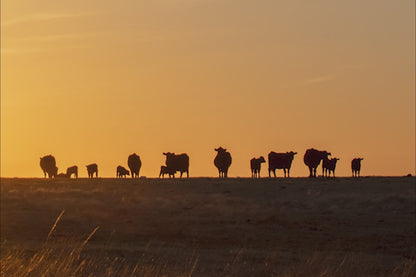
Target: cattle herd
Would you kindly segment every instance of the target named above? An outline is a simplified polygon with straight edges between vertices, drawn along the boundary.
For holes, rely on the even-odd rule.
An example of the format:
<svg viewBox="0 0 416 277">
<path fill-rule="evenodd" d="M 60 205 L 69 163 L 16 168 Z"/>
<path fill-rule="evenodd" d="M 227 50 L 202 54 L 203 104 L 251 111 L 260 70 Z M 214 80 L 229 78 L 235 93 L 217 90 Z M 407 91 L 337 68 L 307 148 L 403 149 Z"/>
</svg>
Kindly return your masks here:
<svg viewBox="0 0 416 277">
<path fill-rule="evenodd" d="M 304 156 L 304 163 L 309 169 L 309 177 L 316 177 L 316 172 L 318 165 L 322 162 L 322 176 L 330 177 L 332 171 L 332 176 L 335 177 L 335 169 L 338 158 L 327 158 L 332 154 L 326 151 L 320 151 L 313 148 L 306 150 Z M 189 156 L 184 153 L 179 155 L 169 152 L 163 153 L 166 157 L 165 165 L 160 166 L 159 178 L 168 175 L 170 179 L 175 177 L 176 172 L 180 173 L 181 178 L 184 172 L 189 178 Z M 271 151 L 268 156 L 268 173 L 271 178 L 271 171 L 276 178 L 276 169 L 283 169 L 284 173 L 284 177 L 289 177 L 290 169 L 294 158 L 297 153 L 292 151 L 284 153 L 278 153 Z M 51 154 L 40 158 L 40 166 L 44 172 L 44 176 L 49 178 L 58 177 L 69 178 L 73 175 L 78 179 L 78 166 L 74 166 L 68 167 L 66 173 L 62 173 L 58 174 L 58 169 L 55 158 Z M 140 157 L 134 153 L 128 157 L 127 163 L 130 170 L 120 165 L 116 169 L 116 177 L 121 178 L 131 175 L 132 178 L 138 178 L 142 164 Z M 232 162 L 231 154 L 225 149 L 220 147 L 215 149 L 217 154 L 214 160 L 214 164 L 218 170 L 219 178 L 228 178 L 228 170 Z M 254 158 L 250 160 L 251 173 L 253 178 L 260 178 L 261 164 L 266 162 L 265 157 L 261 156 L 258 158 Z M 359 177 L 360 173 L 362 158 L 356 158 L 351 161 L 352 177 Z M 89 178 L 98 177 L 98 165 L 94 163 L 86 166 L 87 172 Z"/>
</svg>

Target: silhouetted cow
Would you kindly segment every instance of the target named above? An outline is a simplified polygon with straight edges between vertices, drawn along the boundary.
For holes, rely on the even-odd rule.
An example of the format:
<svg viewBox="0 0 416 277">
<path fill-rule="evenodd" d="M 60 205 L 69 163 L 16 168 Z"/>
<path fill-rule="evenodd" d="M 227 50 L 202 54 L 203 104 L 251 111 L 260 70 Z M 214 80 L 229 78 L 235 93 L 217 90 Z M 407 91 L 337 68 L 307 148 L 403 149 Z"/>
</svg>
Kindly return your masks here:
<svg viewBox="0 0 416 277">
<path fill-rule="evenodd" d="M 97 178 L 98 178 L 98 168 L 97 164 L 93 163 L 95 164 L 91 164 L 86 166 L 87 168 L 88 176 L 89 178 L 93 178 L 94 173 L 95 173 Z"/>
<path fill-rule="evenodd" d="M 252 176 L 254 178 L 258 177 L 259 179 L 260 177 L 261 163 L 265 163 L 265 160 L 263 156 L 262 156 L 258 158 L 253 158 L 250 160 L 250 164 Z"/>
<path fill-rule="evenodd" d="M 286 177 L 286 170 L 287 172 L 287 177 L 291 176 L 290 175 L 290 170 L 292 162 L 294 158 L 294 155 L 298 154 L 297 153 L 292 151 L 284 153 L 278 153 L 271 151 L 268 156 L 269 170 L 268 168 L 269 173 L 269 177 L 271 177 L 271 172 L 273 172 L 275 178 L 276 176 L 275 170 L 278 169 L 283 169 L 284 171 L 284 177 Z"/>
<path fill-rule="evenodd" d="M 321 175 L 325 176 L 330 177 L 332 171 L 333 174 L 333 177 L 335 177 L 335 172 L 336 164 L 339 159 L 337 158 L 333 158 L 329 159 L 325 158 L 324 160 L 323 158 L 322 170 L 323 168 L 323 174 Z"/>
<path fill-rule="evenodd" d="M 312 148 L 307 150 L 306 151 L 304 157 L 304 164 L 308 166 L 310 173 L 309 177 L 316 177 L 316 170 L 321 161 L 322 160 L 328 157 L 328 156 L 332 154 L 326 151 L 320 151 Z"/>
<path fill-rule="evenodd" d="M 167 156 L 166 157 L 166 165 L 168 169 L 170 172 L 174 172 L 179 171 L 180 173 L 180 177 L 182 177 L 183 173 L 186 172 L 187 174 L 188 179 L 189 177 L 189 156 L 185 153 L 177 155 L 174 153 L 166 152 L 168 153 L 162 153 Z"/>
<path fill-rule="evenodd" d="M 130 175 L 130 173 L 127 169 L 122 166 L 119 165 L 117 168 L 116 175 L 116 177 L 123 178 L 121 177 L 126 177 L 126 175 Z"/>
<path fill-rule="evenodd" d="M 220 147 L 214 150 L 218 152 L 214 160 L 214 163 L 218 170 L 219 174 L 219 178 L 227 178 L 228 176 L 228 170 L 232 162 L 232 159 L 230 153 L 226 151 L 227 150 L 221 147 Z"/>
<path fill-rule="evenodd" d="M 351 163 L 352 175 L 354 177 L 359 177 L 360 175 L 361 164 L 361 160 L 363 160 L 363 158 L 356 158 L 354 159 L 353 159 Z"/>
<path fill-rule="evenodd" d="M 55 158 L 51 155 L 48 155 L 40 158 L 40 166 L 44 173 L 44 177 L 46 178 L 46 174 L 48 174 L 49 179 L 50 178 L 58 176 L 57 175 L 58 169 L 56 166 L 56 162 Z"/>
<path fill-rule="evenodd" d="M 76 166 L 71 166 L 73 167 L 68 167 L 66 173 L 67 177 L 70 178 L 71 178 L 71 175 L 74 174 L 76 179 L 77 177 L 78 179 L 78 167 Z"/>
<path fill-rule="evenodd" d="M 134 178 L 139 178 L 139 174 L 142 164 L 140 157 L 134 153 L 128 157 L 128 165 L 131 172 L 131 177 Z"/>
<path fill-rule="evenodd" d="M 164 175 L 167 174 L 169 175 L 169 178 L 173 177 L 174 179 L 176 171 L 170 170 L 169 170 L 167 166 L 161 166 L 160 170 L 159 179 L 162 176 L 164 179 Z"/>
</svg>

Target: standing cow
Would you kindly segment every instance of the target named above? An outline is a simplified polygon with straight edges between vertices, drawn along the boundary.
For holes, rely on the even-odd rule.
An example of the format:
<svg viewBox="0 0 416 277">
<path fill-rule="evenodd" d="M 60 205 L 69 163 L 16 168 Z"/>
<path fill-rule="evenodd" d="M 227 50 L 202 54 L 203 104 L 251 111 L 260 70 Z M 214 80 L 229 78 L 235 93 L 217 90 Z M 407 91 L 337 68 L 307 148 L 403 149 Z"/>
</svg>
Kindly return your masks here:
<svg viewBox="0 0 416 277">
<path fill-rule="evenodd" d="M 298 154 L 297 153 L 292 151 L 284 153 L 278 153 L 271 151 L 268 156 L 269 170 L 268 168 L 269 173 L 269 177 L 271 177 L 271 172 L 273 172 L 275 178 L 276 174 L 275 170 L 278 169 L 283 169 L 284 171 L 284 177 L 286 177 L 286 170 L 287 172 L 287 177 L 291 176 L 290 175 L 290 170 L 292 162 L 294 158 L 294 155 Z"/>
<path fill-rule="evenodd" d="M 189 178 L 189 156 L 185 153 L 177 155 L 174 153 L 167 152 L 162 154 L 166 156 L 166 168 L 167 166 L 169 172 L 174 172 L 179 171 L 180 173 L 180 177 L 182 177 L 183 173 L 186 172 L 187 174 L 187 178 Z"/>
<path fill-rule="evenodd" d="M 253 158 L 250 160 L 250 164 L 252 176 L 254 178 L 258 177 L 259 179 L 260 177 L 261 163 L 265 163 L 265 160 L 263 156 L 262 156 L 258 158 Z"/>
<path fill-rule="evenodd" d="M 127 176 L 125 175 L 130 175 L 129 171 L 125 168 L 124 167 L 119 165 L 116 170 L 116 177 L 120 178 L 125 177 Z"/>
<path fill-rule="evenodd" d="M 140 157 L 134 153 L 128 157 L 128 165 L 131 172 L 131 177 L 134 178 L 139 178 L 139 174 L 141 167 L 142 163 Z"/>
<path fill-rule="evenodd" d="M 54 157 L 55 156 L 49 155 L 45 156 L 40 158 L 40 166 L 44 173 L 44 177 L 46 178 L 46 175 L 47 173 L 49 178 L 56 177 L 58 172 L 58 168 L 56 166 L 56 161 Z"/>
<path fill-rule="evenodd" d="M 334 158 L 328 159 L 327 158 L 323 160 L 322 168 L 323 170 L 323 176 L 329 177 L 331 176 L 331 172 L 333 173 L 333 177 L 335 177 L 335 172 L 336 164 L 339 159 L 338 158 Z"/>
<path fill-rule="evenodd" d="M 362 158 L 357 158 L 353 159 L 351 163 L 352 175 L 354 177 L 358 177 L 360 176 L 361 162 L 364 159 Z"/>
<path fill-rule="evenodd" d="M 77 177 L 78 179 L 78 168 L 75 164 L 75 166 L 69 167 L 67 169 L 66 174 L 68 178 L 71 178 L 71 175 L 74 174 L 76 179 Z"/>
<path fill-rule="evenodd" d="M 322 159 L 327 159 L 329 155 L 331 155 L 332 154 L 326 151 L 320 151 L 313 148 L 310 149 L 306 150 L 304 157 L 304 164 L 308 166 L 310 173 L 309 177 L 316 177 L 316 170 Z"/>
<path fill-rule="evenodd" d="M 219 178 L 227 178 L 228 176 L 228 170 L 232 162 L 231 154 L 221 147 L 214 149 L 218 152 L 214 160 L 214 164 L 217 168 L 219 173 Z"/>
<path fill-rule="evenodd" d="M 97 178 L 98 178 L 98 165 L 94 163 L 95 164 L 91 164 L 86 166 L 87 168 L 88 176 L 89 178 L 93 178 L 94 173 L 95 173 Z"/>
</svg>

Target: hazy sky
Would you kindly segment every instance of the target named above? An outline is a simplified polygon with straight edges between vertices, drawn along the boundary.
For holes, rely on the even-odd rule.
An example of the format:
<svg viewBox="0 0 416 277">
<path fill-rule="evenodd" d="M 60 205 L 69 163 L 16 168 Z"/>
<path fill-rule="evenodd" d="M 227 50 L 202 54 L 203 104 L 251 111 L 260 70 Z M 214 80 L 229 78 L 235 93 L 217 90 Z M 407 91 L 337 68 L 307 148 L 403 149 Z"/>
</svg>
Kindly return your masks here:
<svg viewBox="0 0 416 277">
<path fill-rule="evenodd" d="M 252 157 L 265 156 L 272 150 L 277 152 L 298 151 L 292 166 L 292 176 L 306 176 L 310 173 L 302 161 L 305 150 L 311 147 L 332 152 L 333 156 L 340 158 L 336 172 L 338 176 L 350 176 L 350 160 L 355 157 L 363 157 L 362 175 L 403 175 L 415 172 L 415 11 L 414 0 L 355 0 L 345 1 L 323 0 L 312 1 L 304 0 L 163 0 L 141 1 L 78 0 L 66 1 L 44 0 L 10 0 L 1 2 L 1 177 L 42 177 L 38 159 L 43 155 L 54 154 L 60 172 L 73 165 L 79 165 L 81 178 L 87 176 L 85 165 L 94 162 L 99 165 L 99 175 L 113 178 L 117 165 L 127 166 L 127 156 L 134 152 L 140 155 L 143 163 L 141 175 L 156 176 L 165 159 L 161 152 L 189 153 L 190 159 L 190 176 L 218 176 L 213 161 L 216 147 L 222 146 L 231 152 L 233 159 L 229 176 L 250 176 L 249 161 Z M 267 175 L 267 165 L 263 165 L 262 176 Z"/>
</svg>

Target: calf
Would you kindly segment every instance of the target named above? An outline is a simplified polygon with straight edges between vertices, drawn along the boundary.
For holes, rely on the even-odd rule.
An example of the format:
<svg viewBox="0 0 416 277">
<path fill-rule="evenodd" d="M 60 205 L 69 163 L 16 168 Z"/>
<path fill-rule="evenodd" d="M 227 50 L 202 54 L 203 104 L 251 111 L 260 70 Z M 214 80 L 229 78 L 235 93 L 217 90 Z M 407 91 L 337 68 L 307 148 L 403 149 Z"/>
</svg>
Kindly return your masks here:
<svg viewBox="0 0 416 277">
<path fill-rule="evenodd" d="M 95 173 L 97 178 L 98 178 L 98 165 L 94 163 L 95 164 L 91 164 L 86 166 L 87 168 L 88 176 L 89 178 L 93 178 L 94 173 Z"/>
<path fill-rule="evenodd" d="M 116 177 L 123 178 L 121 177 L 126 177 L 126 175 L 130 175 L 130 173 L 127 169 L 122 166 L 118 166 L 117 169 L 116 173 Z"/>
<path fill-rule="evenodd" d="M 172 177 L 175 178 L 175 174 L 176 172 L 172 170 L 169 170 L 169 168 L 165 166 L 161 166 L 160 170 L 159 179 L 162 176 L 164 179 L 164 175 L 167 174 L 168 174 L 170 179 Z"/>
<path fill-rule="evenodd" d="M 356 158 L 354 159 L 353 159 L 351 163 L 352 175 L 354 177 L 359 177 L 360 175 L 361 164 L 361 160 L 363 160 L 363 158 Z"/>
<path fill-rule="evenodd" d="M 332 171 L 333 174 L 333 177 L 335 177 L 335 172 L 336 164 L 339 159 L 338 158 L 334 158 L 328 159 L 327 158 L 323 160 L 323 176 L 331 177 L 330 176 Z"/>
<path fill-rule="evenodd" d="M 71 166 L 73 167 L 68 167 L 66 172 L 66 176 L 67 174 L 68 178 L 71 178 L 71 175 L 74 174 L 76 179 L 77 177 L 78 179 L 78 167 L 76 166 Z"/>
<path fill-rule="evenodd" d="M 256 159 L 256 158 L 251 159 L 250 162 L 252 177 L 252 178 L 256 178 L 256 177 L 260 178 L 261 163 L 265 163 L 265 160 L 263 156 L 260 157 Z"/>
<path fill-rule="evenodd" d="M 64 173 L 60 173 L 55 177 L 60 178 L 68 178 L 68 175 Z"/>
</svg>

